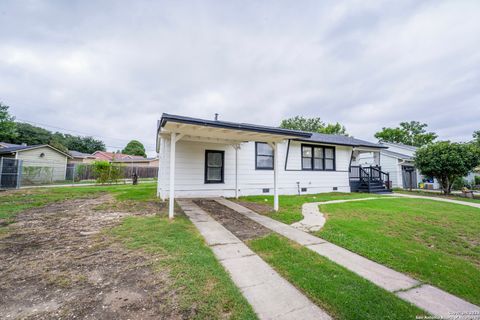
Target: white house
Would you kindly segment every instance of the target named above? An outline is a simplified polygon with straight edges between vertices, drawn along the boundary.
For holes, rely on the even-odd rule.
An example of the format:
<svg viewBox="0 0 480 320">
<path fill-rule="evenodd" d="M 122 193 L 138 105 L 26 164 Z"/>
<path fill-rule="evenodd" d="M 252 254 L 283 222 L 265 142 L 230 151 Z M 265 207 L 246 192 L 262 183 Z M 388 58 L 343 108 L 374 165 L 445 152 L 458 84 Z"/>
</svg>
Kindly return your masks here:
<svg viewBox="0 0 480 320">
<path fill-rule="evenodd" d="M 388 147 L 388 149 L 382 149 L 378 152 L 374 153 L 362 153 L 357 159 L 357 165 L 381 165 L 382 170 L 389 173 L 393 188 L 413 188 L 418 188 L 418 183 L 424 179 L 419 170 L 414 167 L 414 157 L 417 147 L 397 143 L 381 142 L 381 145 Z M 439 187 L 437 181 L 433 181 L 425 183 L 431 186 L 431 188 L 436 189 Z"/>
<path fill-rule="evenodd" d="M 311 133 L 264 126 L 213 120 L 206 120 L 167 114 L 163 114 L 158 124 L 157 139 L 157 151 L 159 155 L 158 194 L 161 198 L 170 200 L 170 216 L 173 216 L 174 197 L 209 197 L 213 196 L 236 197 L 243 195 L 274 194 L 274 209 L 278 210 L 278 194 L 308 194 L 335 191 L 348 192 L 360 186 L 360 178 L 366 186 L 365 173 L 360 177 L 350 174 L 352 156 L 365 152 L 376 152 L 386 147 L 346 136 Z M 386 176 L 378 173 L 377 178 Z"/>
</svg>

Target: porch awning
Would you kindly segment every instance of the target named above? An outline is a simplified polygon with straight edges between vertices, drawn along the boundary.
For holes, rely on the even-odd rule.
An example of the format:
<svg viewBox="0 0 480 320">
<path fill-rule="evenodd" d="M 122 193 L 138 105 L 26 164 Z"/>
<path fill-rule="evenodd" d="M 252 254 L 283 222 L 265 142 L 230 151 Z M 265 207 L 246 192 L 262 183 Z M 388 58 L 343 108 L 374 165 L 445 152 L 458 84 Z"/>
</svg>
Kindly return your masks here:
<svg viewBox="0 0 480 320">
<path fill-rule="evenodd" d="M 214 120 L 207 120 L 168 114 L 163 113 L 161 120 L 158 123 L 158 137 L 162 134 L 178 133 L 183 135 L 182 139 L 189 140 L 205 140 L 214 142 L 235 143 L 250 141 L 261 141 L 270 142 L 279 141 L 287 139 L 304 138 L 310 137 L 311 133 L 274 127 Z M 158 138 L 157 140 L 157 152 L 158 150 Z"/>
</svg>

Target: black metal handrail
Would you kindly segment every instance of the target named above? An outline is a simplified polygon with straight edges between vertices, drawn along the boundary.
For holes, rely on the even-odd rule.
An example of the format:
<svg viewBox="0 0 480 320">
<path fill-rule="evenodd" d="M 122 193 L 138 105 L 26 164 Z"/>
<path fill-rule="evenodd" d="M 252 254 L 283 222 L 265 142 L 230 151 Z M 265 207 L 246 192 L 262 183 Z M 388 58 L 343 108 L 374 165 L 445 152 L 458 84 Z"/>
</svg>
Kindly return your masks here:
<svg viewBox="0 0 480 320">
<path fill-rule="evenodd" d="M 368 188 L 369 193 L 370 191 L 370 185 L 371 181 L 369 173 L 363 168 L 361 167 L 359 167 L 359 174 L 360 182 L 363 183 L 367 184 Z"/>
<path fill-rule="evenodd" d="M 375 173 L 375 177 L 378 177 L 378 181 L 379 181 L 389 190 L 391 189 L 390 184 L 390 182 L 389 173 L 381 170 L 381 167 L 370 167 L 371 172 L 374 173 Z"/>
<path fill-rule="evenodd" d="M 391 189 L 389 173 L 382 171 L 380 166 L 371 166 L 367 167 L 357 166 L 350 166 L 349 177 L 351 181 L 357 181 L 368 186 L 368 190 L 370 191 L 372 182 L 379 182 L 383 185 L 389 190 Z"/>
</svg>

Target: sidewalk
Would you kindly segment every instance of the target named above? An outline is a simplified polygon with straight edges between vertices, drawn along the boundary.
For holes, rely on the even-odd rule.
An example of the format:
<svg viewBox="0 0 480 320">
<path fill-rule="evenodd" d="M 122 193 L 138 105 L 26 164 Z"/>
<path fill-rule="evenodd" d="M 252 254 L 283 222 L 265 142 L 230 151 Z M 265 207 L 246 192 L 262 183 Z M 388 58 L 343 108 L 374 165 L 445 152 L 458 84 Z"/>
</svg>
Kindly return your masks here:
<svg viewBox="0 0 480 320">
<path fill-rule="evenodd" d="M 229 273 L 235 283 L 252 307 L 260 319 L 308 319 L 331 320 L 330 316 L 307 298 L 297 289 L 282 277 L 257 255 L 247 247 L 244 243 L 189 199 L 178 199 L 177 203 L 201 233 L 219 261 Z"/>
<path fill-rule="evenodd" d="M 215 201 L 228 207 L 289 239 L 294 241 L 319 254 L 372 282 L 380 287 L 392 292 L 399 297 L 438 317 L 450 317 L 468 312 L 475 312 L 480 314 L 480 307 L 477 306 L 435 287 L 429 285 L 423 284 L 415 279 L 377 263 L 313 235 L 254 212 L 238 204 L 222 198 Z"/>
<path fill-rule="evenodd" d="M 447 202 L 457 204 L 480 208 L 480 201 L 479 203 L 463 201 L 462 200 L 446 199 L 438 197 L 432 197 L 419 195 L 415 195 L 399 193 L 394 193 L 392 194 L 386 194 L 386 196 L 401 197 L 414 198 L 423 199 L 427 199 L 435 201 Z"/>
</svg>

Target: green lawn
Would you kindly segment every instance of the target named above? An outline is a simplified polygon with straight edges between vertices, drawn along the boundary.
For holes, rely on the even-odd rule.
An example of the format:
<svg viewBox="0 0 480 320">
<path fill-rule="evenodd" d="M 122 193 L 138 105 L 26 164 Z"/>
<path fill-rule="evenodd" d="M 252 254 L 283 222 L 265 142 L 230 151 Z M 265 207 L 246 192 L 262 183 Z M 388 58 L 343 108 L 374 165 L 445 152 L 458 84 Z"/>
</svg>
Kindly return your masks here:
<svg viewBox="0 0 480 320">
<path fill-rule="evenodd" d="M 370 197 L 380 197 L 382 196 L 365 193 L 346 193 L 335 192 L 331 193 L 324 193 L 311 195 L 289 196 L 279 196 L 280 210 L 276 212 L 263 213 L 272 218 L 287 224 L 290 224 L 302 220 L 303 216 L 301 212 L 301 207 L 303 203 L 310 202 L 318 202 L 345 199 L 354 199 Z M 245 201 L 268 205 L 273 207 L 273 196 L 247 196 L 245 197 L 240 197 L 238 201 Z"/>
<path fill-rule="evenodd" d="M 182 313 L 187 314 L 193 309 L 195 313 L 187 317 L 198 319 L 256 319 L 256 316 L 250 306 L 233 283 L 227 273 L 215 258 L 212 252 L 205 244 L 202 237 L 186 217 L 177 215 L 172 222 L 164 215 L 160 217 L 130 217 L 125 219 L 122 225 L 114 229 L 113 234 L 121 238 L 130 249 L 141 249 L 154 254 L 160 254 L 162 257 L 155 266 L 159 271 L 167 269 L 174 280 L 175 290 L 180 293 L 180 306 Z"/>
<path fill-rule="evenodd" d="M 426 314 L 414 306 L 402 300 L 391 293 L 379 287 L 344 268 L 319 255 L 276 234 L 272 234 L 263 238 L 250 241 L 248 245 L 284 277 L 301 290 L 312 300 L 336 319 L 413 319 L 418 315 Z"/>
<path fill-rule="evenodd" d="M 320 237 L 399 271 L 409 274 L 418 279 L 442 288 L 451 293 L 464 298 L 480 306 L 480 209 L 466 206 L 423 199 L 392 198 L 358 202 L 322 205 L 320 210 L 328 215 L 326 226 L 315 234 Z"/>
<path fill-rule="evenodd" d="M 159 200 L 155 198 L 156 183 L 149 183 L 147 184 L 140 184 L 136 186 L 131 185 L 108 185 L 68 187 L 60 187 L 38 188 L 14 190 L 0 193 L 0 219 L 5 219 L 11 222 L 17 213 L 30 208 L 44 206 L 50 203 L 72 199 L 85 198 L 89 198 L 93 196 L 98 196 L 107 192 L 113 194 L 118 200 L 136 200 L 134 201 Z"/>
</svg>

